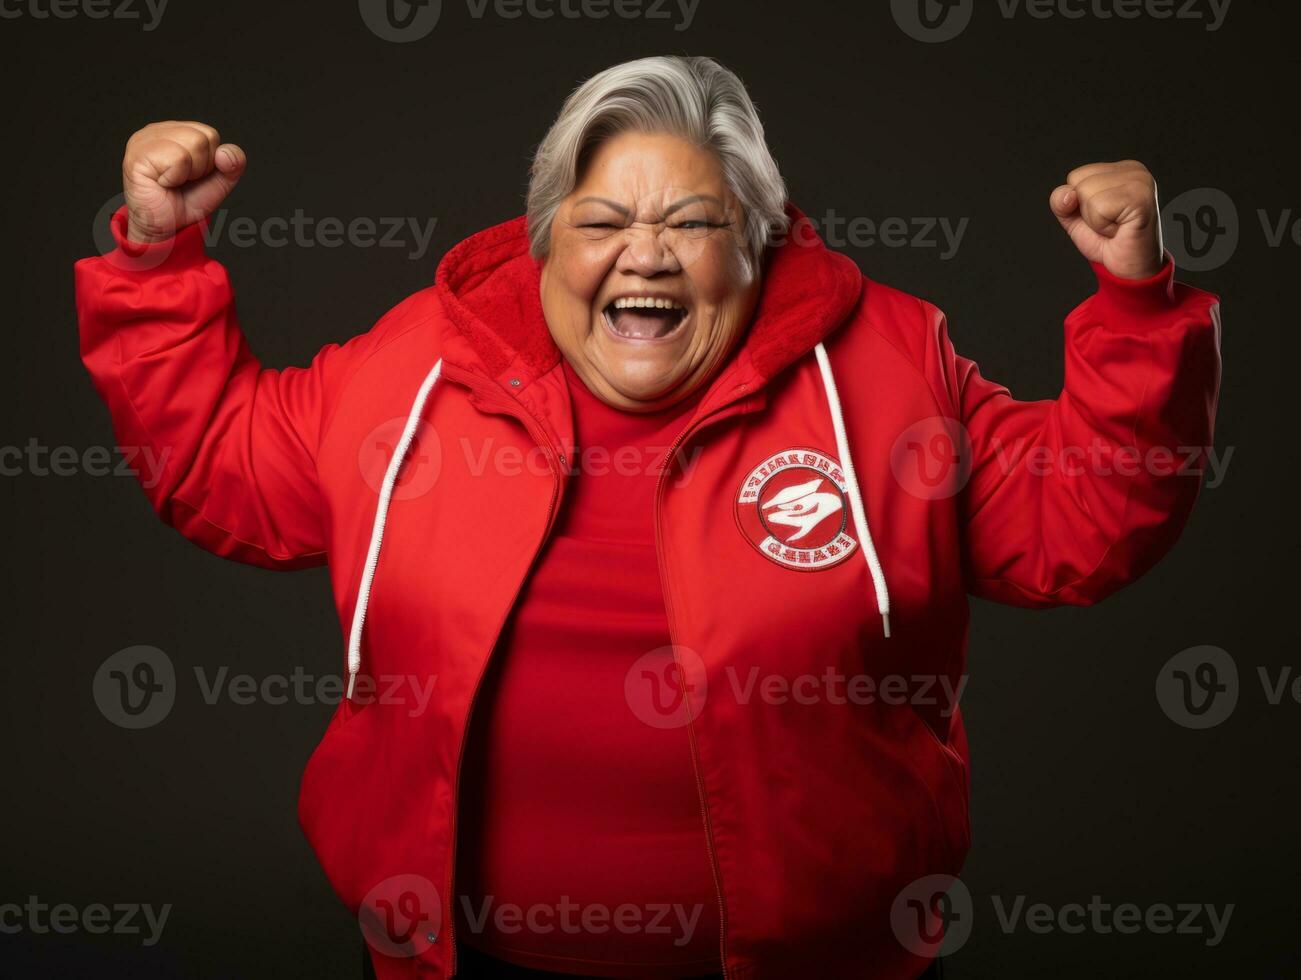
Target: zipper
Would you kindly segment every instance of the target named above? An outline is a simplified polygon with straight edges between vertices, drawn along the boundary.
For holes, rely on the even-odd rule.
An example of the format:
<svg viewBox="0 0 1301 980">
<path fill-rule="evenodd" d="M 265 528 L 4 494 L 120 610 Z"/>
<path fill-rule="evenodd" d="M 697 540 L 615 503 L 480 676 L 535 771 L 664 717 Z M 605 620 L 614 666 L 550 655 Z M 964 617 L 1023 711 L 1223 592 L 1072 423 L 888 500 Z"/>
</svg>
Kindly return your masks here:
<svg viewBox="0 0 1301 980">
<path fill-rule="evenodd" d="M 493 388 L 467 373 L 453 370 L 456 379 L 504 409 L 505 413 L 519 419 L 539 447 L 545 449 L 554 480 L 546 525 L 523 576 L 515 590 L 497 627 L 487 656 L 473 684 L 467 709 L 452 787 L 450 826 L 450 847 L 448 859 L 447 892 L 449 907 L 447 931 L 448 943 L 448 978 L 454 976 L 456 969 L 455 902 L 455 873 L 458 852 L 457 841 L 461 773 L 472 715 L 484 674 L 496 648 L 506 621 L 531 573 L 533 567 L 555 524 L 563 479 L 563 470 L 559 467 L 554 446 L 531 415 L 502 396 Z"/>
<path fill-rule="evenodd" d="M 654 517 L 657 558 L 671 645 L 686 708 L 688 736 L 706 840 L 719 907 L 720 945 L 720 963 L 724 980 L 731 980 L 733 975 L 727 964 L 726 911 L 721 871 L 713 837 L 707 794 L 700 766 L 696 735 L 681 664 L 678 659 L 673 621 L 673 605 L 664 553 L 661 514 L 661 505 L 666 478 L 681 448 L 689 438 L 707 426 L 744 410 L 740 406 L 728 412 L 721 406 L 709 415 L 686 427 L 671 444 L 656 486 Z M 746 386 L 740 386 L 737 390 L 742 391 Z"/>
<path fill-rule="evenodd" d="M 495 388 L 467 372 L 445 366 L 443 373 L 482 395 L 522 422 L 537 445 L 545 450 L 554 479 L 546 526 L 535 548 L 533 556 L 496 629 L 493 642 L 472 687 L 452 787 L 447 885 L 448 903 L 448 977 L 454 977 L 456 969 L 455 904 L 455 870 L 457 862 L 457 838 L 461 773 L 472 715 L 482 681 L 509 614 L 555 524 L 563 480 L 563 470 L 559 468 L 555 447 L 530 414 L 502 396 Z M 657 480 L 654 515 L 657 557 L 671 646 L 674 642 L 672 603 L 668 584 L 661 530 L 660 507 L 665 479 L 678 452 L 687 439 L 705 427 L 744 410 L 733 399 L 717 407 L 708 415 L 687 426 L 670 446 L 663 469 Z M 732 980 L 726 957 L 726 915 L 720 870 L 714 845 L 705 789 L 700 767 L 693 723 L 688 714 L 688 732 L 697 787 L 720 912 L 720 957 L 724 980 Z M 737 395 L 746 391 L 748 386 L 740 385 L 735 390 Z M 678 662 L 679 679 L 683 672 Z"/>
</svg>

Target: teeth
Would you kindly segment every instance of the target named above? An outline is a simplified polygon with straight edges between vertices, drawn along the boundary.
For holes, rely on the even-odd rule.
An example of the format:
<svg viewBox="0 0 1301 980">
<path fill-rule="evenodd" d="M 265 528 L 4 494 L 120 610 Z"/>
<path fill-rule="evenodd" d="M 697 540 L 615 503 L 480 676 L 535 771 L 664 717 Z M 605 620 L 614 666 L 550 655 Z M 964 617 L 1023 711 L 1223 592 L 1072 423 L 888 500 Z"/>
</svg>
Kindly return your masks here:
<svg viewBox="0 0 1301 980">
<path fill-rule="evenodd" d="M 642 308 L 651 308 L 675 310 L 685 310 L 682 305 L 670 299 L 645 297 L 620 297 L 611 304 L 617 309 Z"/>
</svg>

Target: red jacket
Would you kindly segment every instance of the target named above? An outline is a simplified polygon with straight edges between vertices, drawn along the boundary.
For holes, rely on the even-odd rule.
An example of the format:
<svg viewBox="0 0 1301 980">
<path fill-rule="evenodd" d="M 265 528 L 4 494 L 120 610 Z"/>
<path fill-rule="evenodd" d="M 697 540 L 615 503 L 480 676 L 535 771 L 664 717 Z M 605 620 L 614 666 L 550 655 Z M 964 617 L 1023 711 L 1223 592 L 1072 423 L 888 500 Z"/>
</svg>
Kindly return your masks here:
<svg viewBox="0 0 1301 980">
<path fill-rule="evenodd" d="M 969 593 L 1024 606 L 1092 603 L 1141 574 L 1171 546 L 1192 508 L 1200 484 L 1184 464 L 1211 443 L 1219 371 L 1217 298 L 1174 282 L 1171 264 L 1150 281 L 1119 281 L 1097 266 L 1098 291 L 1067 317 L 1065 383 L 1058 399 L 1020 403 L 954 352 L 937 308 L 863 277 L 851 260 L 827 250 L 795 209 L 796 233 L 770 255 L 755 322 L 703 398 L 661 479 L 656 518 L 661 574 L 698 782 L 723 920 L 722 953 L 728 978 L 916 976 L 933 950 L 902 940 L 891 924 L 892 902 L 918 877 L 959 873 L 969 846 L 967 745 L 960 712 L 949 712 L 938 683 L 914 697 L 885 696 L 888 678 L 938 678 L 956 690 L 965 671 Z M 226 270 L 204 254 L 200 225 L 156 246 L 125 243 L 122 211 L 112 221 L 120 249 L 76 264 L 82 358 L 111 413 L 119 444 L 152 447 L 166 464 L 145 489 L 160 517 L 217 555 L 279 570 L 328 563 L 341 622 L 360 676 L 437 678 L 427 711 L 373 696 L 342 701 L 302 777 L 299 819 L 337 894 L 364 919 L 422 893 L 424 927 L 376 959 L 382 976 L 450 976 L 455 944 L 451 929 L 458 769 L 472 699 L 501 627 L 549 532 L 566 489 L 573 434 L 560 357 L 545 326 L 522 217 L 467 238 L 441 261 L 435 284 L 407 298 L 366 333 L 322 350 L 308 368 L 263 369 L 240 333 Z M 880 695 L 847 698 L 818 684 L 827 677 L 870 679 Z"/>
</svg>

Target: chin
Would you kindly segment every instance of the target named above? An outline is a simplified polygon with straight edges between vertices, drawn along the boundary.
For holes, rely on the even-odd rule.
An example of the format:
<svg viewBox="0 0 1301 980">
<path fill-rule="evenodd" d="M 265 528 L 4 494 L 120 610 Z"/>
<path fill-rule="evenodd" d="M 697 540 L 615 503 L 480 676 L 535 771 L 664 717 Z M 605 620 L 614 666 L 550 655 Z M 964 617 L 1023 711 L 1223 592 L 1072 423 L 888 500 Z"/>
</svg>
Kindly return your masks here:
<svg viewBox="0 0 1301 980">
<path fill-rule="evenodd" d="M 676 376 L 667 376 L 667 372 L 660 370 L 653 373 L 634 372 L 630 374 L 615 374 L 613 378 L 607 379 L 611 386 L 624 398 L 643 403 L 652 403 L 664 398 L 673 392 L 674 387 L 680 379 Z"/>
<path fill-rule="evenodd" d="M 596 356 L 588 358 L 589 369 L 607 385 L 624 398 L 640 401 L 652 401 L 669 395 L 691 373 L 690 368 L 682 363 L 688 352 L 687 344 L 662 345 L 650 343 L 612 341 L 604 336 L 595 348 Z"/>
</svg>

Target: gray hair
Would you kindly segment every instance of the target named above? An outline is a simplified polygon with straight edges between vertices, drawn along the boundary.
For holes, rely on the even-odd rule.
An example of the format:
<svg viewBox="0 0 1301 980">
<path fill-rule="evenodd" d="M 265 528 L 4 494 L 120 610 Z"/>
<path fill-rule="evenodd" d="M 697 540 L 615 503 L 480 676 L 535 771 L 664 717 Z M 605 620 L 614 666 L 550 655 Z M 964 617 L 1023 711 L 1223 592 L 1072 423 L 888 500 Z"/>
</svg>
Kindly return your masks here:
<svg viewBox="0 0 1301 980">
<path fill-rule="evenodd" d="M 752 258 L 760 258 L 771 239 L 787 229 L 785 184 L 767 146 L 759 116 L 739 77 L 712 59 L 703 57 L 655 56 L 614 65 L 587 80 L 571 93 L 537 150 L 533 160 L 527 200 L 527 221 L 531 254 L 538 260 L 548 255 L 552 222 L 563 199 L 572 192 L 593 149 L 606 139 L 624 131 L 667 132 L 712 152 L 718 159 L 728 185 L 743 207 L 746 243 Z"/>
</svg>

